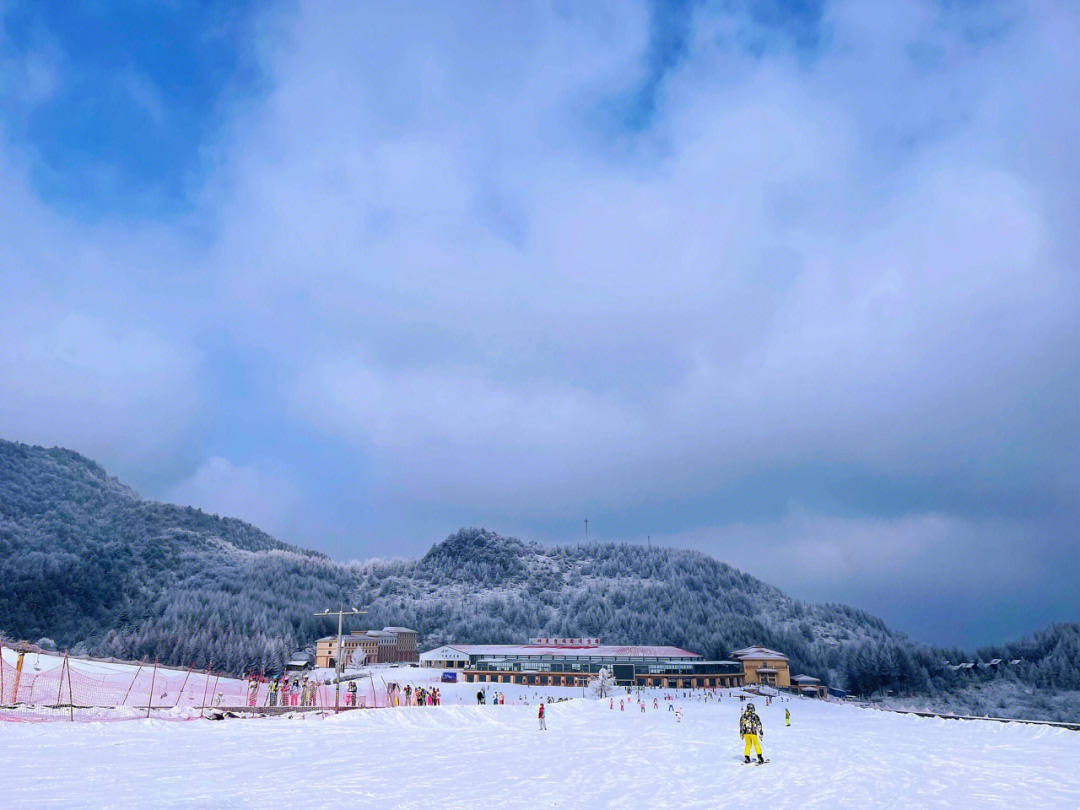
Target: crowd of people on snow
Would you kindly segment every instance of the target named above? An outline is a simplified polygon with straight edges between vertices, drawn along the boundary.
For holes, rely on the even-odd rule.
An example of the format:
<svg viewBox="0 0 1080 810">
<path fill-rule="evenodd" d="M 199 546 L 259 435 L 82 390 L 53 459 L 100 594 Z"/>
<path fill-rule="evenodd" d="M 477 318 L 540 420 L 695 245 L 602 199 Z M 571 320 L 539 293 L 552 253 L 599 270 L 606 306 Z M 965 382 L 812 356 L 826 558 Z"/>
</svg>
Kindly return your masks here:
<svg viewBox="0 0 1080 810">
<path fill-rule="evenodd" d="M 422 686 L 413 687 L 407 684 L 402 691 L 404 698 L 404 703 L 394 705 L 419 706 L 437 706 L 441 705 L 441 693 L 438 687 L 427 688 Z"/>
<path fill-rule="evenodd" d="M 249 677 L 247 695 L 247 704 L 252 707 L 257 705 L 261 687 L 265 683 L 267 687 L 263 705 L 270 707 L 298 707 L 316 706 L 318 697 L 318 682 L 303 675 L 290 677 L 286 675 L 272 677 L 268 681 L 254 675 Z"/>
</svg>

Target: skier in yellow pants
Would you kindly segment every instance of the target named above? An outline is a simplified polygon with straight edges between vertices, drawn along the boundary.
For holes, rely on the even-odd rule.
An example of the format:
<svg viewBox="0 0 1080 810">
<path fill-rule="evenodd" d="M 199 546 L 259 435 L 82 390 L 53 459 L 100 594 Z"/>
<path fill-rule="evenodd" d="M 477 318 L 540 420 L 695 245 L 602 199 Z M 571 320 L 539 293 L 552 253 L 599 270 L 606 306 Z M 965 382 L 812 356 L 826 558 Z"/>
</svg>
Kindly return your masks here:
<svg viewBox="0 0 1080 810">
<path fill-rule="evenodd" d="M 744 755 L 745 763 L 750 763 L 750 753 L 752 748 L 757 756 L 758 764 L 764 764 L 760 740 L 763 736 L 763 732 L 761 722 L 755 711 L 754 705 L 750 703 L 740 717 L 739 731 L 745 742 Z"/>
</svg>

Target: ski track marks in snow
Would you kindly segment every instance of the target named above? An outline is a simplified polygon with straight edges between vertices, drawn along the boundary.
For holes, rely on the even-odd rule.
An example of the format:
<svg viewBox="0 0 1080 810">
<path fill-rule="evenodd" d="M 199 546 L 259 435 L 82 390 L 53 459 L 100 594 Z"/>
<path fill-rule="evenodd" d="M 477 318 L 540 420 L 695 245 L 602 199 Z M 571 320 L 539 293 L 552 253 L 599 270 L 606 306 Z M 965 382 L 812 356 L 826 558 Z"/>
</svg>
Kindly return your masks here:
<svg viewBox="0 0 1080 810">
<path fill-rule="evenodd" d="M 379 808 L 537 807 L 552 808 L 716 808 L 721 806 L 787 808 L 997 807 L 1080 808 L 1080 733 L 1034 726 L 919 718 L 801 699 L 757 707 L 764 723 L 766 767 L 744 767 L 736 720 L 743 704 L 728 696 L 720 703 L 681 699 L 684 717 L 679 724 L 662 699 L 654 711 L 650 691 L 645 714 L 632 703 L 624 713 L 602 701 L 577 699 L 548 706 L 548 732 L 538 731 L 533 688 L 489 685 L 489 692 L 504 691 L 510 700 L 526 695 L 532 705 L 412 707 L 355 712 L 320 720 L 317 716 L 186 722 L 146 721 L 93 724 L 4 724 L 0 766 L 6 777 L 0 805 L 13 810 L 52 808 L 240 808 L 269 806 Z M 446 703 L 472 703 L 476 685 L 441 685 Z M 580 690 L 542 689 L 541 695 L 580 695 Z M 793 727 L 784 728 L 783 708 L 792 708 Z"/>
</svg>

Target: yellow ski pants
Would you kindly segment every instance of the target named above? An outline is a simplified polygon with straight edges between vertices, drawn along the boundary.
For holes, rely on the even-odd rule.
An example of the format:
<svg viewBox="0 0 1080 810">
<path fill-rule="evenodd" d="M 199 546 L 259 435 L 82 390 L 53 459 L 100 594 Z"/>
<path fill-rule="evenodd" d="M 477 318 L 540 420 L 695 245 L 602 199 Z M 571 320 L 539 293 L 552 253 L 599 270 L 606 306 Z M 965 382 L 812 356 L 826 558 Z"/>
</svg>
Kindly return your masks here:
<svg viewBox="0 0 1080 810">
<path fill-rule="evenodd" d="M 752 748 L 757 755 L 761 755 L 762 751 L 759 739 L 756 734 L 744 734 L 745 745 L 744 756 L 749 756 Z"/>
</svg>

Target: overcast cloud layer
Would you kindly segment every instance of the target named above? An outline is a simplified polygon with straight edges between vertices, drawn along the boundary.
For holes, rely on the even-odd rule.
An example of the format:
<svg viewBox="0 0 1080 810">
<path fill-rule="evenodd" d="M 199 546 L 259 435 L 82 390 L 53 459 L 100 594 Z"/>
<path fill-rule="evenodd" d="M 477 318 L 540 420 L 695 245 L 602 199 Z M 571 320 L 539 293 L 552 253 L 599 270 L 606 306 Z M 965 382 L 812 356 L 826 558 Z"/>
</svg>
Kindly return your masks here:
<svg viewBox="0 0 1080 810">
<path fill-rule="evenodd" d="M 0 436 L 75 448 L 150 495 L 245 518 L 291 541 L 343 558 L 416 554 L 462 524 L 549 541 L 580 539 L 586 517 L 593 537 L 697 547 L 804 598 L 855 603 L 927 642 L 993 641 L 1080 614 L 1080 289 L 1080 10 L 1072 3 L 885 3 L 653 5 L 367 4 L 317 2 L 215 14 L 174 32 L 158 19 L 130 23 L 134 42 L 159 34 L 178 54 L 143 53 L 125 38 L 99 57 L 47 14 L 31 19 L 0 6 L 0 282 Z"/>
</svg>

